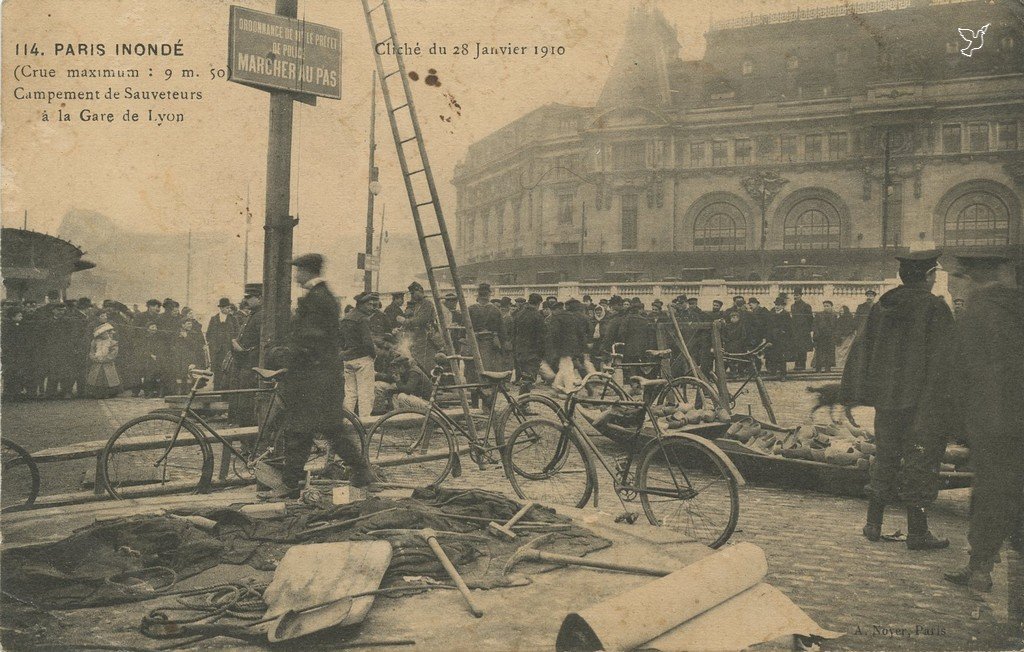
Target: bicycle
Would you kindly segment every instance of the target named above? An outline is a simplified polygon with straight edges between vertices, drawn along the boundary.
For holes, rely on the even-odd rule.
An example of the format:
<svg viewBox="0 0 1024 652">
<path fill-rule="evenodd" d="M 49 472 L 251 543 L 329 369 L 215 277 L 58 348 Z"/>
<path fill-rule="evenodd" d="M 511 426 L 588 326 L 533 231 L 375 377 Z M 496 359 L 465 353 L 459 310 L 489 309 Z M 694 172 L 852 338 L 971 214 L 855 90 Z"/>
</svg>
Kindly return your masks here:
<svg viewBox="0 0 1024 652">
<path fill-rule="evenodd" d="M 38 468 L 30 453 L 20 445 L 6 438 L 0 438 L 0 451 L 2 451 L 2 466 L 0 466 L 0 514 L 27 508 L 33 505 L 38 495 L 40 487 L 40 476 Z"/>
<path fill-rule="evenodd" d="M 447 476 L 459 477 L 462 471 L 459 438 L 467 440 L 469 457 L 482 469 L 488 464 L 498 464 L 505 443 L 503 435 L 505 424 L 514 417 L 519 424 L 527 421 L 531 415 L 515 401 L 509 392 L 508 382 L 513 375 L 512 371 L 480 372 L 481 382 L 457 383 L 451 366 L 461 361 L 473 361 L 472 356 L 439 354 L 430 373 L 433 380 L 432 390 L 425 408 L 408 407 L 392 410 L 381 417 L 368 431 L 366 448 L 368 461 L 385 483 L 421 486 L 439 485 Z M 472 437 L 466 425 L 451 418 L 441 407 L 439 397 L 441 391 L 467 391 L 482 390 L 491 394 L 483 436 Z M 507 407 L 498 415 L 498 396 L 505 398 Z M 559 408 L 553 400 L 548 399 L 547 404 Z M 492 430 L 495 436 L 493 446 L 490 440 Z"/>
<path fill-rule="evenodd" d="M 242 483 L 256 482 L 262 477 L 276 479 L 277 473 L 267 463 L 281 456 L 275 450 L 280 433 L 280 421 L 284 405 L 278 393 L 278 383 L 288 369 L 274 370 L 252 368 L 262 380 L 272 383 L 271 388 L 220 391 L 209 393 L 220 395 L 244 393 L 269 394 L 255 440 L 234 445 L 191 407 L 194 399 L 213 377 L 212 370 L 189 368 L 192 384 L 184 406 L 174 414 L 167 411 L 150 413 L 131 420 L 120 427 L 107 442 L 99 462 L 104 487 L 111 496 L 121 499 L 141 491 L 155 491 L 161 493 L 205 493 L 210 491 L 214 468 L 213 444 L 220 442 L 229 457 L 223 460 L 220 470 L 221 476 L 226 475 L 228 458 L 235 474 Z M 330 446 L 323 440 L 317 439 L 305 467 L 317 474 L 325 474 L 332 461 Z M 347 426 L 353 428 L 365 443 L 366 432 L 358 417 L 342 407 L 342 416 Z"/>
<path fill-rule="evenodd" d="M 598 508 L 598 481 L 595 460 L 600 463 L 611 477 L 616 495 L 626 512 L 617 519 L 635 523 L 639 514 L 630 511 L 626 504 L 638 500 L 651 524 L 682 530 L 692 538 L 714 548 L 722 546 L 734 531 L 739 515 L 738 487 L 745 483 L 733 464 L 717 446 L 701 437 L 687 433 L 664 435 L 652 410 L 654 390 L 668 385 L 665 379 L 632 378 L 644 391 L 644 400 L 591 398 L 579 396 L 589 380 L 616 383 L 610 375 L 597 373 L 588 375 L 578 387 L 570 391 L 566 403 L 566 420 L 561 423 L 545 419 L 532 419 L 518 426 L 508 439 L 503 458 L 505 474 L 519 498 L 582 508 L 593 498 L 594 506 Z M 624 456 L 610 463 L 586 432 L 577 425 L 575 415 L 578 405 L 594 405 L 636 412 L 635 429 Z M 653 436 L 644 435 L 644 425 L 649 420 L 653 427 Z"/>
</svg>

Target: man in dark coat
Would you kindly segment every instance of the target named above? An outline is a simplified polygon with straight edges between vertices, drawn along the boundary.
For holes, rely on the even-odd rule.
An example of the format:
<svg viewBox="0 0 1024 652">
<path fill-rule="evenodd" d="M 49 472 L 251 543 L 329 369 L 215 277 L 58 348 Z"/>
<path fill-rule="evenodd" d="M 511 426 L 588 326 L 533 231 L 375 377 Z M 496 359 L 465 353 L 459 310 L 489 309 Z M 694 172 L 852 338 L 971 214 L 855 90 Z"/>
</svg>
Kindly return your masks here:
<svg viewBox="0 0 1024 652">
<path fill-rule="evenodd" d="M 802 289 L 796 288 L 794 292 L 794 301 L 790 309 L 792 320 L 791 352 L 794 363 L 794 370 L 806 370 L 807 354 L 813 347 L 812 333 L 814 316 L 811 306 L 802 299 Z"/>
<path fill-rule="evenodd" d="M 431 370 L 435 363 L 434 358 L 443 346 L 443 340 L 437 329 L 436 311 L 433 301 L 426 297 L 423 286 L 418 282 L 413 281 L 408 287 L 410 294 L 410 299 L 406 307 L 406 312 L 402 320 L 402 328 L 411 337 L 410 348 L 410 355 L 423 370 Z"/>
<path fill-rule="evenodd" d="M 365 459 L 358 433 L 346 431 L 343 426 L 344 367 L 339 354 L 339 327 L 340 305 L 322 278 L 323 257 L 318 254 L 306 254 L 293 260 L 296 281 L 306 292 L 299 300 L 290 326 L 286 364 L 288 371 L 281 381 L 280 394 L 284 402 L 285 458 L 283 478 L 288 496 L 295 494 L 304 475 L 304 468 L 316 433 L 322 433 L 350 471 L 350 483 L 357 487 L 367 486 L 374 479 Z"/>
<path fill-rule="evenodd" d="M 546 323 L 548 354 L 549 358 L 555 362 L 552 366 L 558 371 L 552 385 L 556 390 L 566 391 L 575 386 L 579 379 L 575 371 L 574 359 L 579 358 L 584 350 L 584 343 L 581 337 L 578 321 L 574 315 L 565 311 L 563 302 L 557 302 L 551 306 L 551 314 Z"/>
<path fill-rule="evenodd" d="M 226 372 L 226 365 L 232 348 L 231 341 L 238 337 L 240 330 L 237 318 L 231 311 L 231 302 L 226 296 L 218 301 L 218 313 L 213 315 L 209 321 L 206 333 L 206 337 L 211 359 L 211 367 L 214 373 L 214 389 L 227 389 L 229 385 Z"/>
<path fill-rule="evenodd" d="M 402 292 L 395 292 L 391 294 L 391 303 L 383 309 L 384 315 L 388 318 L 389 324 L 389 331 L 392 331 L 400 327 L 401 323 L 404 319 L 403 315 L 404 313 L 403 307 L 405 294 Z"/>
<path fill-rule="evenodd" d="M 856 327 L 858 331 L 863 328 L 874 304 L 877 293 L 874 289 L 869 289 L 865 291 L 865 301 L 858 305 L 855 311 L 854 315 L 856 322 Z"/>
<path fill-rule="evenodd" d="M 379 297 L 375 292 L 363 292 L 355 297 L 356 308 L 345 315 L 340 324 L 341 356 L 344 363 L 345 379 L 345 407 L 350 411 L 359 415 L 360 419 L 368 419 L 371 415 L 374 402 L 375 372 L 374 362 L 377 354 L 371 323 L 375 303 Z"/>
<path fill-rule="evenodd" d="M 489 371 L 502 371 L 507 368 L 504 351 L 507 338 L 504 322 L 498 306 L 491 302 L 491 286 L 487 283 L 480 283 L 477 293 L 477 302 L 468 306 L 468 311 L 477 342 L 484 370 Z M 480 382 L 475 363 L 468 360 L 465 369 L 467 382 Z M 482 390 L 473 390 L 474 400 L 487 402 L 488 398 Z M 463 344 L 462 355 L 472 355 L 468 341 Z"/>
<path fill-rule="evenodd" d="M 885 506 L 900 500 L 907 508 L 907 549 L 926 550 L 948 547 L 948 540 L 936 538 L 928 529 L 925 508 L 937 498 L 940 466 L 955 414 L 953 393 L 955 333 L 951 311 L 944 301 L 931 293 L 938 267 L 938 251 L 917 251 L 898 257 L 902 285 L 888 292 L 872 307 L 864 327 L 857 335 L 845 366 L 842 382 L 843 404 L 875 407 L 875 435 L 876 457 L 871 469 L 870 498 L 864 536 L 872 541 L 879 541 Z"/>
<path fill-rule="evenodd" d="M 531 390 L 539 371 L 539 366 L 544 353 L 544 340 L 545 334 L 544 319 L 540 311 L 542 300 L 541 295 L 534 293 L 529 296 L 527 301 L 516 315 L 513 324 L 512 340 L 514 360 L 518 378 L 521 383 L 520 393 L 525 394 Z"/>
<path fill-rule="evenodd" d="M 232 353 L 236 372 L 235 389 L 254 389 L 259 387 L 259 378 L 251 369 L 259 365 L 262 319 L 262 283 L 248 283 L 244 287 L 245 299 L 250 308 L 251 312 L 237 338 L 232 341 Z M 241 426 L 251 426 L 257 424 L 256 403 L 254 394 L 237 394 L 229 402 L 229 420 Z"/>
<path fill-rule="evenodd" d="M 778 375 L 780 379 L 785 379 L 787 374 L 787 365 L 792 356 L 792 318 L 790 313 L 785 310 L 788 298 L 784 293 L 775 299 L 773 310 L 767 314 L 765 322 L 765 338 L 771 346 L 765 351 L 765 359 L 767 371 L 772 374 Z"/>
<path fill-rule="evenodd" d="M 969 291 L 958 329 L 957 375 L 960 424 L 968 439 L 971 464 L 974 473 L 969 529 L 970 559 L 967 566 L 945 576 L 948 580 L 981 591 L 991 591 L 993 562 L 1004 541 L 1009 538 L 1018 553 L 1024 553 L 1024 403 L 1021 399 L 1021 389 L 1024 385 L 1024 296 L 1017 284 L 1012 261 L 1002 256 L 958 256 L 958 275 L 969 280 Z"/>
<path fill-rule="evenodd" d="M 813 342 L 814 350 L 813 363 L 816 371 L 830 371 L 836 363 L 836 352 L 838 315 L 833 311 L 833 301 L 825 300 L 821 311 L 813 316 Z"/>
<path fill-rule="evenodd" d="M 612 343 L 622 343 L 620 350 L 623 356 L 622 363 L 635 363 L 646 362 L 648 358 L 646 351 L 656 348 L 653 325 L 641 312 L 641 304 L 639 299 L 630 302 L 629 307 L 623 316 L 615 322 L 609 332 L 609 338 Z"/>
</svg>

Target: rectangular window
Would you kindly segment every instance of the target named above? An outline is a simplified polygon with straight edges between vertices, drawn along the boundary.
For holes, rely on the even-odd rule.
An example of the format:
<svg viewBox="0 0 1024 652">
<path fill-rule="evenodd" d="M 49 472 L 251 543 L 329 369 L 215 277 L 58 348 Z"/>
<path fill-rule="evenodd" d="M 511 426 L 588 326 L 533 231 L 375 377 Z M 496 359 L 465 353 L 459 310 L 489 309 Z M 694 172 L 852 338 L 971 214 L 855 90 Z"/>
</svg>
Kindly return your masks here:
<svg viewBox="0 0 1024 652">
<path fill-rule="evenodd" d="M 797 160 L 797 136 L 783 136 L 781 139 L 781 160 L 784 162 L 793 162 Z"/>
<path fill-rule="evenodd" d="M 489 238 L 489 211 L 481 211 L 481 220 L 482 232 L 481 243 L 483 246 L 487 246 Z"/>
<path fill-rule="evenodd" d="M 622 196 L 621 221 L 621 248 L 624 250 L 633 250 L 637 248 L 638 236 L 638 196 L 635 194 L 627 194 Z"/>
<path fill-rule="evenodd" d="M 690 167 L 703 167 L 705 164 L 705 142 L 690 143 Z"/>
<path fill-rule="evenodd" d="M 1016 122 L 1006 122 L 998 124 L 997 148 L 1001 150 L 1015 150 L 1018 146 L 1018 127 Z"/>
<path fill-rule="evenodd" d="M 561 255 L 570 255 L 579 253 L 579 243 L 573 242 L 569 242 L 567 243 L 555 243 L 553 246 L 553 253 Z"/>
<path fill-rule="evenodd" d="M 975 123 L 969 125 L 969 139 L 970 151 L 975 152 L 989 151 L 989 125 L 986 123 Z"/>
<path fill-rule="evenodd" d="M 805 136 L 805 155 L 804 160 L 809 161 L 820 161 L 822 157 L 822 136 L 817 134 Z"/>
<path fill-rule="evenodd" d="M 725 141 L 716 141 L 712 143 L 712 166 L 718 167 L 728 165 L 728 143 Z"/>
<path fill-rule="evenodd" d="M 947 124 L 942 126 L 942 153 L 959 153 L 962 151 L 961 124 Z"/>
<path fill-rule="evenodd" d="M 558 224 L 568 225 L 573 223 L 573 195 L 560 195 L 558 198 Z"/>
<path fill-rule="evenodd" d="M 521 214 L 522 200 L 516 200 L 513 204 L 512 212 L 513 226 L 513 231 L 516 235 L 520 232 L 521 218 Z"/>
<path fill-rule="evenodd" d="M 646 148 L 644 142 L 627 142 L 625 143 L 615 143 L 612 145 L 613 159 L 613 165 L 615 169 L 623 170 L 640 169 L 645 168 Z"/>
<path fill-rule="evenodd" d="M 774 136 L 759 136 L 757 140 L 757 156 L 759 162 L 771 162 L 776 160 L 776 142 Z"/>
<path fill-rule="evenodd" d="M 504 205 L 499 205 L 494 209 L 495 213 L 496 223 L 495 233 L 496 237 L 500 242 L 504 235 Z"/>
<path fill-rule="evenodd" d="M 735 165 L 749 165 L 752 161 L 752 144 L 750 139 L 737 139 L 735 142 Z"/>
<path fill-rule="evenodd" d="M 840 160 L 847 158 L 848 148 L 848 135 L 845 133 L 833 133 L 828 136 L 829 160 Z"/>
</svg>

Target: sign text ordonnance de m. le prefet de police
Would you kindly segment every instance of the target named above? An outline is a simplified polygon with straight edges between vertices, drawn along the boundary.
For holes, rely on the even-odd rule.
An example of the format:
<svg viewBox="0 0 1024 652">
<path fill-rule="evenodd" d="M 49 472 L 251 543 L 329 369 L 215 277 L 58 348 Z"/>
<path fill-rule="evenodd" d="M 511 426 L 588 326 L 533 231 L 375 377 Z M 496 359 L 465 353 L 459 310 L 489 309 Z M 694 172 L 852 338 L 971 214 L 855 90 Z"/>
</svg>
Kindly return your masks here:
<svg viewBox="0 0 1024 652">
<path fill-rule="evenodd" d="M 337 99 L 341 99 L 341 31 L 331 27 L 231 5 L 229 37 L 229 80 L 243 84 Z"/>
</svg>

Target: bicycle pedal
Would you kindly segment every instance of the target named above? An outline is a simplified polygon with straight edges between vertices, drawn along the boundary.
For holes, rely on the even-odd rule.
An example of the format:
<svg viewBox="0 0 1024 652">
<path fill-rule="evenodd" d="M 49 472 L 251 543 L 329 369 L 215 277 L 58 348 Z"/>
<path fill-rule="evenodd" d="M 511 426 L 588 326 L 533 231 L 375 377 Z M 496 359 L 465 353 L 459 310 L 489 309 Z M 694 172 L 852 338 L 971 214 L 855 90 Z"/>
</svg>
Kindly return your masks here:
<svg viewBox="0 0 1024 652">
<path fill-rule="evenodd" d="M 626 523 L 631 525 L 636 523 L 639 518 L 639 513 L 635 512 L 626 512 L 619 515 L 614 519 L 616 523 Z"/>
</svg>

